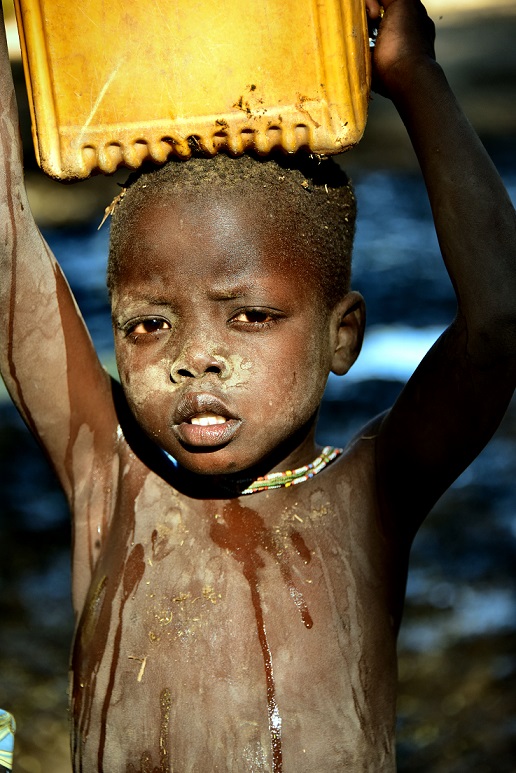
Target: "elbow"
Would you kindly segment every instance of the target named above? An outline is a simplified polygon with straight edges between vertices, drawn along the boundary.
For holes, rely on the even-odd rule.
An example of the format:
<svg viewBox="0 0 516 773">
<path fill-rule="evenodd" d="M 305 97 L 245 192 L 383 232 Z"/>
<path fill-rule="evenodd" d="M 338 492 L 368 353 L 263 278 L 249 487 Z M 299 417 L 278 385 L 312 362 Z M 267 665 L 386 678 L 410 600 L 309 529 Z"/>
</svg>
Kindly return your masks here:
<svg viewBox="0 0 516 773">
<path fill-rule="evenodd" d="M 486 321 L 468 327 L 468 354 L 480 365 L 484 367 L 505 363 L 510 370 L 516 373 L 516 309 L 515 312 L 505 313 L 498 313 L 492 316 Z"/>
</svg>

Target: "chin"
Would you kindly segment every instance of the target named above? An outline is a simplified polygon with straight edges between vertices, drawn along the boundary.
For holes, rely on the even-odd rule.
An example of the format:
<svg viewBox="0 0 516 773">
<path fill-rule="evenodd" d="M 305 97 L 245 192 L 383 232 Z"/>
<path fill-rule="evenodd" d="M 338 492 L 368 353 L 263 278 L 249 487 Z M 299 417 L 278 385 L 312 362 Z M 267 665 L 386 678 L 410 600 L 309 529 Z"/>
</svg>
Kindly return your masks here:
<svg viewBox="0 0 516 773">
<path fill-rule="evenodd" d="M 199 475 L 206 476 L 231 475 L 242 471 L 253 465 L 253 460 L 246 460 L 239 464 L 227 447 L 217 447 L 219 448 L 194 449 L 182 448 L 176 453 L 171 454 L 180 466 L 192 473 Z"/>
</svg>

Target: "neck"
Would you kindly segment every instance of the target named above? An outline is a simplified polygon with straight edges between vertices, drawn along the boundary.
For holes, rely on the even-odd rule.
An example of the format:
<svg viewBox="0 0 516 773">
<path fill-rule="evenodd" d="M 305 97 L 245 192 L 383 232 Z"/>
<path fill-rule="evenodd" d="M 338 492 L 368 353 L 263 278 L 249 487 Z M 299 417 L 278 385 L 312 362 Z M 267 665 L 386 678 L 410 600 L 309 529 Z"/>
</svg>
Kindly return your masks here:
<svg viewBox="0 0 516 773">
<path fill-rule="evenodd" d="M 223 476 L 211 476 L 207 479 L 203 476 L 196 475 L 181 467 L 173 457 L 163 450 L 165 456 L 177 471 L 181 471 L 181 475 L 186 482 L 189 476 L 193 485 L 194 480 L 204 488 L 208 486 L 211 492 L 210 498 L 230 498 L 253 494 L 280 488 L 291 487 L 305 482 L 321 472 L 342 453 L 342 449 L 326 446 L 309 462 L 298 467 L 293 466 L 281 471 L 273 471 L 262 475 L 256 476 L 249 474 L 249 470 L 239 474 Z"/>
</svg>

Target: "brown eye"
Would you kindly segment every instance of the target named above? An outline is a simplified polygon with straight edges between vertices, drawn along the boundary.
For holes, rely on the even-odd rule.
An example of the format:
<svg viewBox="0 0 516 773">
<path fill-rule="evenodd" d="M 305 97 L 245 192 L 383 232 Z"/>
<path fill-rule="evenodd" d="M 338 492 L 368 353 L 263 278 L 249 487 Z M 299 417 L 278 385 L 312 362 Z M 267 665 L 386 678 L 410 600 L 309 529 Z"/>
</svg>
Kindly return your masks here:
<svg viewBox="0 0 516 773">
<path fill-rule="evenodd" d="M 148 318 L 139 321 L 130 326 L 127 332 L 128 334 L 139 335 L 151 334 L 163 330 L 168 330 L 172 327 L 164 318 Z"/>
<path fill-rule="evenodd" d="M 233 317 L 232 321 L 234 322 L 248 324 L 255 324 L 260 325 L 272 321 L 273 317 L 267 312 L 259 310 L 252 309 L 242 311 Z"/>
</svg>

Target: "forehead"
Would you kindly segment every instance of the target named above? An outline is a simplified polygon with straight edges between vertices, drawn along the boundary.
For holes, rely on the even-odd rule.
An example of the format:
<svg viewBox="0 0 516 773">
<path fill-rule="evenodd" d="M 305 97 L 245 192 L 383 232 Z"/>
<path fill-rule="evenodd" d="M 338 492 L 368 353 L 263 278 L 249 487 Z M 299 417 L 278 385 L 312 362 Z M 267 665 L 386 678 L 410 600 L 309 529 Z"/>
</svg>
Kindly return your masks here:
<svg viewBox="0 0 516 773">
<path fill-rule="evenodd" d="M 256 196 L 256 192 L 242 189 L 228 191 L 215 186 L 211 191 L 199 190 L 162 194 L 154 193 L 136 210 L 129 210 L 124 231 L 117 253 L 118 270 L 116 274 L 116 283 L 146 278 L 157 282 L 178 273 L 184 281 L 198 282 L 203 280 L 229 277 L 237 281 L 253 274 L 288 275 L 295 284 L 306 283 L 307 273 L 311 271 L 307 241 L 304 237 L 302 225 L 289 208 Z"/>
</svg>

